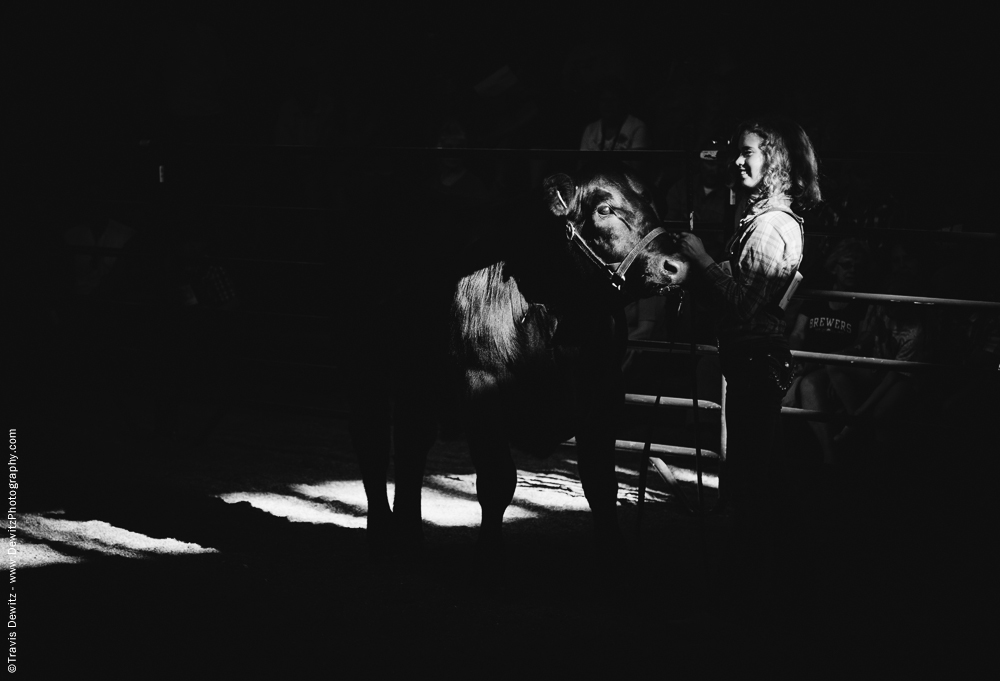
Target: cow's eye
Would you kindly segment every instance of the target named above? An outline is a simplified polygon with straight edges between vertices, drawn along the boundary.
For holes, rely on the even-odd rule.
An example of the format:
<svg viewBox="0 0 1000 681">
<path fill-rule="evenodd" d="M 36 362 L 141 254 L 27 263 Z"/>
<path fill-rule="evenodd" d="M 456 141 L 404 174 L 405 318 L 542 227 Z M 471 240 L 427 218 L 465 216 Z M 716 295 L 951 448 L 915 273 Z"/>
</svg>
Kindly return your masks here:
<svg viewBox="0 0 1000 681">
<path fill-rule="evenodd" d="M 613 213 L 611 207 L 606 204 L 602 204 L 597 207 L 597 211 L 599 215 L 605 216 L 609 215 Z"/>
</svg>

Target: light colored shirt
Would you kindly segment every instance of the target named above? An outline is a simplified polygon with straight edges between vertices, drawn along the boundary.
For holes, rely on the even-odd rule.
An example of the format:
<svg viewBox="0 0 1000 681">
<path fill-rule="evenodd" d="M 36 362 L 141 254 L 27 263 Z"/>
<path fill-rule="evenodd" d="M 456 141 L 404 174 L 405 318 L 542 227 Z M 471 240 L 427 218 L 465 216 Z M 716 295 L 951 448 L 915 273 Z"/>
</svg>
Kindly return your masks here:
<svg viewBox="0 0 1000 681">
<path fill-rule="evenodd" d="M 751 203 L 746 207 L 733 236 L 726 245 L 732 270 L 730 274 L 720 263 L 715 263 L 705 270 L 705 274 L 723 304 L 723 312 L 718 332 L 720 346 L 768 338 L 783 338 L 785 329 L 784 315 L 777 304 L 798 268 L 803 254 L 803 236 L 800 223 L 793 217 L 775 207 L 789 207 L 789 200 L 784 195 Z"/>
</svg>

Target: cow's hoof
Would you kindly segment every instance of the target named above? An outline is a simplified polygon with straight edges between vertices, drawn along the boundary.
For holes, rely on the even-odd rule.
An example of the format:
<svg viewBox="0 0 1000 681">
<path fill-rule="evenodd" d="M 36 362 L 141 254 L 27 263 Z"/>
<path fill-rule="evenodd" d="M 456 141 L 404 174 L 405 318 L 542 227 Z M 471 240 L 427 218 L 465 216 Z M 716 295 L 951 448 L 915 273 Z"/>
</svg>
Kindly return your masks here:
<svg viewBox="0 0 1000 681">
<path fill-rule="evenodd" d="M 595 545 L 598 551 L 604 553 L 614 553 L 622 549 L 624 542 L 624 538 L 616 519 L 612 519 L 607 521 L 599 521 L 595 522 Z"/>
<path fill-rule="evenodd" d="M 630 561 L 627 543 L 617 523 L 598 524 L 595 530 L 593 549 L 594 553 L 593 570 L 600 584 L 607 585 L 616 584 L 618 579 L 627 575 L 627 565 Z"/>
<path fill-rule="evenodd" d="M 484 537 L 480 535 L 476 545 L 474 557 L 474 569 L 477 577 L 483 586 L 492 587 L 499 585 L 502 578 L 506 572 L 507 563 L 505 547 L 502 537 Z"/>
<path fill-rule="evenodd" d="M 476 564 L 484 566 L 489 565 L 504 565 L 506 562 L 506 554 L 502 542 L 478 542 L 476 546 L 475 555 Z"/>
<path fill-rule="evenodd" d="M 386 515 L 369 515 L 367 520 L 365 540 L 370 558 L 378 562 L 385 561 L 392 555 L 396 538 L 394 517 L 390 513 Z"/>
<path fill-rule="evenodd" d="M 424 557 L 424 541 L 423 526 L 421 521 L 411 522 L 400 522 L 397 518 L 394 540 L 398 558 L 405 562 L 418 562 Z"/>
</svg>

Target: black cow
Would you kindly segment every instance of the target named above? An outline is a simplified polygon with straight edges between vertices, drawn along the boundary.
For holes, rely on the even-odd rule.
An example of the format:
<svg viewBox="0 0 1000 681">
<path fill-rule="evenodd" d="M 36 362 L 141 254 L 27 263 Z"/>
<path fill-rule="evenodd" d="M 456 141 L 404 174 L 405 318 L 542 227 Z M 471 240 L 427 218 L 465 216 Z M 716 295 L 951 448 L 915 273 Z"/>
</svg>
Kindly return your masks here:
<svg viewBox="0 0 1000 681">
<path fill-rule="evenodd" d="M 623 307 L 629 300 L 675 288 L 685 279 L 688 264 L 678 255 L 673 236 L 657 227 L 658 219 L 642 185 L 629 172 L 596 172 L 577 182 L 561 173 L 544 181 L 544 204 L 512 211 L 504 237 L 457 259 L 449 277 L 438 277 L 440 288 L 401 292 L 388 320 L 397 331 L 394 346 L 381 346 L 375 359 L 359 350 L 354 365 L 362 369 L 354 388 L 351 436 L 360 463 L 368 502 L 368 539 L 373 548 L 385 547 L 393 537 L 409 545 L 422 539 L 421 490 L 426 455 L 436 436 L 436 406 L 442 394 L 457 396 L 477 477 L 477 494 L 483 512 L 478 547 L 481 556 L 495 557 L 500 553 L 502 517 L 514 494 L 517 477 L 509 446 L 540 454 L 551 452 L 557 444 L 575 435 L 582 483 L 601 539 L 616 538 L 617 484 L 614 465 L 614 425 L 623 402 L 621 366 L 627 335 Z M 395 503 L 391 512 L 385 488 L 391 441 L 395 450 Z M 392 437 L 386 400 L 394 398 Z M 385 371 L 380 381 L 371 373 L 379 367 Z M 434 306 L 435 300 L 450 301 L 450 305 Z"/>
</svg>

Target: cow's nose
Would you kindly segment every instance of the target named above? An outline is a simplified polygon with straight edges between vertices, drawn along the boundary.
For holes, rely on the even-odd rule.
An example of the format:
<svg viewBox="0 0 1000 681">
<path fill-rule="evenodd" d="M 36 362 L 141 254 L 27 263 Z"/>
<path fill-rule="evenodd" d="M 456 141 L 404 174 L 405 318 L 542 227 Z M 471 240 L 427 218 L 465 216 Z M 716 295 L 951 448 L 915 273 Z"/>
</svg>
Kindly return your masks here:
<svg viewBox="0 0 1000 681">
<path fill-rule="evenodd" d="M 667 279 L 675 284 L 679 284 L 685 280 L 687 275 L 688 265 L 684 260 L 667 256 L 661 260 L 661 272 Z"/>
</svg>

